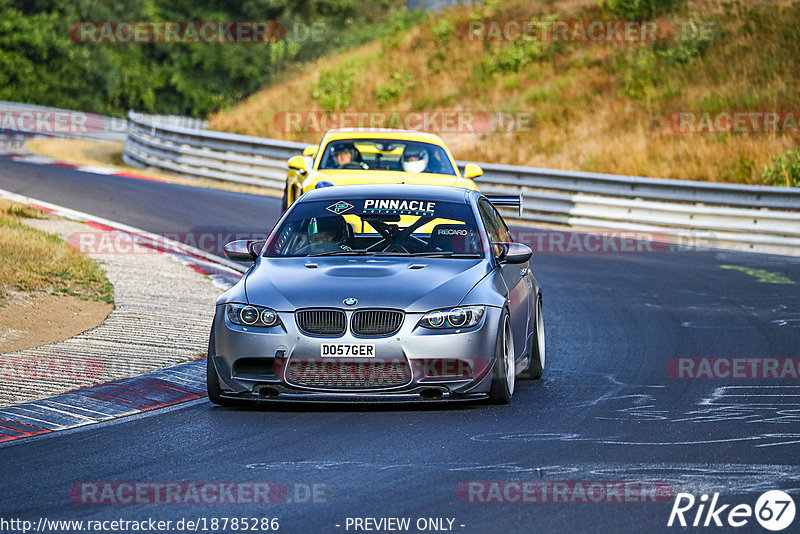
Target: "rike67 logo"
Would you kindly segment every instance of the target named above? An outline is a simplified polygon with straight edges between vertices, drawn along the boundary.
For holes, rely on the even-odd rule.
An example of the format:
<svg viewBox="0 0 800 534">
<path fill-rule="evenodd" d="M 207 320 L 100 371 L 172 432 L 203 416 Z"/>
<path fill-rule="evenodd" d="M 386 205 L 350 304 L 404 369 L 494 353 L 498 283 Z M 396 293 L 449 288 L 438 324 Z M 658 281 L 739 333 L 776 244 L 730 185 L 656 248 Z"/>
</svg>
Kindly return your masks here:
<svg viewBox="0 0 800 534">
<path fill-rule="evenodd" d="M 764 528 L 771 531 L 782 531 L 791 525 L 795 517 L 795 504 L 791 496 L 781 490 L 772 490 L 764 493 L 757 499 L 754 508 L 747 504 L 718 504 L 719 493 L 714 493 L 709 503 L 709 495 L 703 494 L 698 500 L 691 493 L 677 493 L 667 525 L 668 526 L 678 525 L 684 527 L 690 525 L 694 527 L 725 526 L 737 528 L 747 525 L 753 517 Z"/>
</svg>

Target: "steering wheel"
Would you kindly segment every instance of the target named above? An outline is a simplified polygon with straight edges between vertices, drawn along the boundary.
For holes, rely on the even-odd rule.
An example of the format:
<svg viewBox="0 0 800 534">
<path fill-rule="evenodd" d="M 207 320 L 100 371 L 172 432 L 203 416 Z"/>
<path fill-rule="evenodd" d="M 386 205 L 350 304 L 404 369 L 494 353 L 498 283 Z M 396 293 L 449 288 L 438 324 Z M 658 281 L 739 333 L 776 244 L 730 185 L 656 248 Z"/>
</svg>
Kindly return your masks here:
<svg viewBox="0 0 800 534">
<path fill-rule="evenodd" d="M 350 162 L 338 168 L 345 169 L 357 169 L 364 170 L 368 168 L 365 164 L 357 162 Z"/>
</svg>

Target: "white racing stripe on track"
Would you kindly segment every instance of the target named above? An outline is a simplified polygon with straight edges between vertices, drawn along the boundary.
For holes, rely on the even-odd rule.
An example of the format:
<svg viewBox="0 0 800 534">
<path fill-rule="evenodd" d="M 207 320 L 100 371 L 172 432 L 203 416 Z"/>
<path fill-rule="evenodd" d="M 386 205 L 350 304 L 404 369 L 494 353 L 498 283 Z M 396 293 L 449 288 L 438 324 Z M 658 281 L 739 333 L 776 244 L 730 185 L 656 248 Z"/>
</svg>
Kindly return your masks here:
<svg viewBox="0 0 800 534">
<path fill-rule="evenodd" d="M 121 171 L 117 169 L 106 167 L 91 165 L 84 165 L 75 167 L 76 170 L 83 172 L 106 175 L 113 175 Z"/>
<path fill-rule="evenodd" d="M 36 164 L 49 164 L 56 163 L 56 160 L 48 157 L 36 155 L 26 155 L 24 156 L 12 157 L 12 161 L 20 162 Z"/>
</svg>

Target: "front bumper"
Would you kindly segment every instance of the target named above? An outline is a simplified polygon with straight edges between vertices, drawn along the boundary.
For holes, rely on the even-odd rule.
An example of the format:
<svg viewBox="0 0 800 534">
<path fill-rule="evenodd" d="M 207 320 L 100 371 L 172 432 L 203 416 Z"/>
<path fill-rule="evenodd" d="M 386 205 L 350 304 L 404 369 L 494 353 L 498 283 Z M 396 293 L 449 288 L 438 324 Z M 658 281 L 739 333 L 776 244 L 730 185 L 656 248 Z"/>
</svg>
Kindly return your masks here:
<svg viewBox="0 0 800 534">
<path fill-rule="evenodd" d="M 399 332 L 387 337 L 358 337 L 348 331 L 340 337 L 315 336 L 304 333 L 297 327 L 293 313 L 279 312 L 281 325 L 269 328 L 243 327 L 228 322 L 224 312 L 224 304 L 217 307 L 213 328 L 215 341 L 209 356 L 219 378 L 223 398 L 240 400 L 342 403 L 365 402 L 444 402 L 486 400 L 491 384 L 491 371 L 494 360 L 497 331 L 501 310 L 487 306 L 482 322 L 473 328 L 451 331 L 437 331 L 416 326 L 423 314 L 406 314 Z M 290 365 L 318 365 L 314 362 L 351 364 L 369 368 L 383 364 L 407 365 L 408 379 L 401 384 L 379 385 L 309 385 L 296 380 L 297 374 L 288 379 Z M 375 344 L 375 358 L 336 358 L 320 356 L 322 343 Z M 345 310 L 349 325 L 351 315 L 355 310 Z"/>
<path fill-rule="evenodd" d="M 406 391 L 401 391 L 388 393 L 372 392 L 325 392 L 303 391 L 278 385 L 273 385 L 266 389 L 270 392 L 265 394 L 265 388 L 258 388 L 254 391 L 236 394 L 232 393 L 226 393 L 221 396 L 227 399 L 260 402 L 322 403 L 331 404 L 376 403 L 448 403 L 471 402 L 489 399 L 488 393 L 451 394 L 446 388 L 435 388 L 427 387 Z"/>
</svg>

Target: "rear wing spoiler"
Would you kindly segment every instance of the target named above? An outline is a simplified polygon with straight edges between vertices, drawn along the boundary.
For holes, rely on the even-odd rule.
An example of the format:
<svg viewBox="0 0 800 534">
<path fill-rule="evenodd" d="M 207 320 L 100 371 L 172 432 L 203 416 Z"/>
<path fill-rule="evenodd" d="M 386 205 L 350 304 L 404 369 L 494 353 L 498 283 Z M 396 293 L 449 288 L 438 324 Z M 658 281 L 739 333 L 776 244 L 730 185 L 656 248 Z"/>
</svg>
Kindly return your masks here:
<svg viewBox="0 0 800 534">
<path fill-rule="evenodd" d="M 518 208 L 519 216 L 523 216 L 523 194 L 521 193 L 518 195 L 485 195 L 488 201 L 496 207 L 511 207 Z"/>
</svg>

